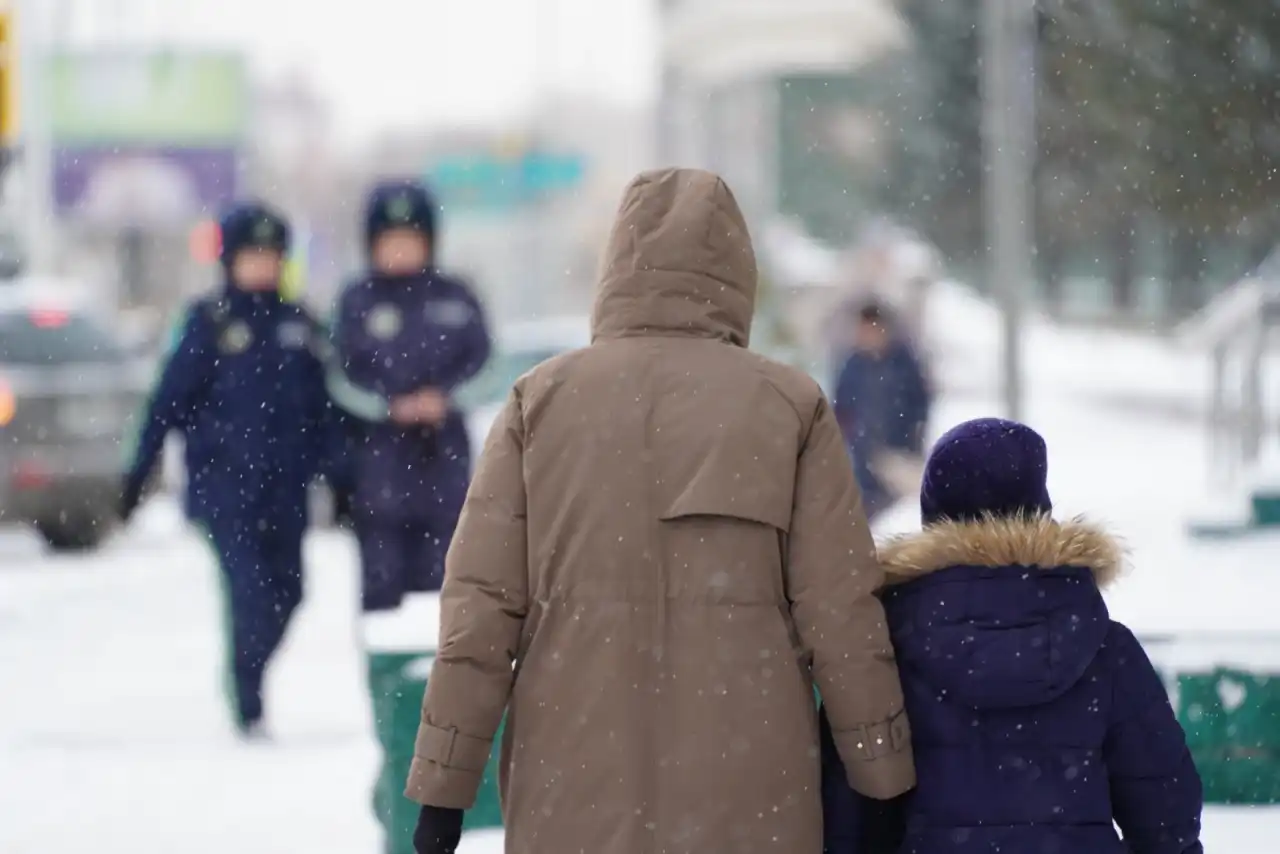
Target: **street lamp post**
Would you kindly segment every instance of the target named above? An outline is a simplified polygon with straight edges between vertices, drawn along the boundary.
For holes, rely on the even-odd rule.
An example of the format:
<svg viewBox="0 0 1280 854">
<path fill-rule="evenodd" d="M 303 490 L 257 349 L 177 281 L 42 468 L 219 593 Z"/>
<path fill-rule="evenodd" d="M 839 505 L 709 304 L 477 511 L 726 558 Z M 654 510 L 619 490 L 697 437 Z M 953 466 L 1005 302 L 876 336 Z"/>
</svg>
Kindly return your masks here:
<svg viewBox="0 0 1280 854">
<path fill-rule="evenodd" d="M 46 273 L 52 270 L 55 260 L 55 219 L 52 201 L 54 164 L 50 123 L 47 72 L 53 29 L 66 0 L 17 0 L 20 53 L 21 171 L 23 176 L 24 238 L 27 263 L 33 272 Z"/>
<path fill-rule="evenodd" d="M 1021 332 L 1024 296 L 1033 279 L 1031 213 L 1034 93 L 1033 72 L 1035 5 L 1027 0 L 984 0 L 983 57 L 983 131 L 985 170 L 984 204 L 990 281 L 1002 309 L 1002 383 L 1007 417 L 1020 420 L 1025 409 L 1022 376 Z"/>
</svg>

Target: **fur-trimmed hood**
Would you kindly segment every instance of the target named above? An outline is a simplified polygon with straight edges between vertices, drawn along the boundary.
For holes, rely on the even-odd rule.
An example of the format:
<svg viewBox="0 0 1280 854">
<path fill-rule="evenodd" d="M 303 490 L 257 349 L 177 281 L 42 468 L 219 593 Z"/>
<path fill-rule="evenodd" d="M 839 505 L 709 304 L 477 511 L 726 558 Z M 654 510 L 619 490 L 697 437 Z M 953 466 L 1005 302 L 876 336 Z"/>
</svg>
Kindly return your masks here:
<svg viewBox="0 0 1280 854">
<path fill-rule="evenodd" d="M 1111 623 L 1100 589 L 1117 578 L 1125 563 L 1122 543 L 1084 520 L 1059 522 L 1047 518 L 989 518 L 973 522 L 934 524 L 915 534 L 895 538 L 882 545 L 879 554 L 886 573 L 885 609 L 904 680 L 921 679 L 931 691 L 974 708 L 997 709 L 1037 706 L 1060 696 L 1078 682 L 1102 648 Z"/>
<path fill-rule="evenodd" d="M 949 567 L 960 566 L 1000 567 L 1010 566 L 1043 568 L 1082 567 L 1091 571 L 1100 589 L 1105 589 L 1119 577 L 1126 567 L 1127 553 L 1122 541 L 1081 517 L 1063 522 L 1044 516 L 1031 518 L 989 518 L 976 522 L 945 522 L 930 526 L 919 532 L 894 537 L 881 544 L 878 551 L 888 585 L 900 584 Z"/>
</svg>

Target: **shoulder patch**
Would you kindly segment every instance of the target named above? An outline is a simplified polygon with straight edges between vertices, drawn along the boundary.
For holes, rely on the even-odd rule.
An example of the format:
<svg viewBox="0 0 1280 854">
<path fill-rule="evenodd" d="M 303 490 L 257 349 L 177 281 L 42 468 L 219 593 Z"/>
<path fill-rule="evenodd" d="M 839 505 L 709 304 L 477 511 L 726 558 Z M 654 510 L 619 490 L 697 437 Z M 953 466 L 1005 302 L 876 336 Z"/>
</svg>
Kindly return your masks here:
<svg viewBox="0 0 1280 854">
<path fill-rule="evenodd" d="M 399 308 L 392 303 L 380 303 L 372 308 L 368 313 L 365 321 L 366 331 L 376 339 L 384 341 L 388 341 L 398 337 L 404 326 L 403 317 Z"/>
<path fill-rule="evenodd" d="M 314 336 L 311 326 L 303 319 L 292 319 L 281 323 L 277 328 L 277 335 L 280 346 L 285 349 L 297 350 L 307 348 Z"/>
<path fill-rule="evenodd" d="M 426 319 L 439 325 L 451 328 L 460 328 L 469 324 L 477 312 L 469 301 L 462 299 L 451 299 L 453 300 L 432 301 L 425 304 L 424 309 Z"/>
<path fill-rule="evenodd" d="M 222 353 L 232 355 L 244 353 L 252 346 L 254 339 L 253 333 L 248 324 L 243 321 L 238 320 L 228 324 L 219 337 L 218 349 Z"/>
</svg>

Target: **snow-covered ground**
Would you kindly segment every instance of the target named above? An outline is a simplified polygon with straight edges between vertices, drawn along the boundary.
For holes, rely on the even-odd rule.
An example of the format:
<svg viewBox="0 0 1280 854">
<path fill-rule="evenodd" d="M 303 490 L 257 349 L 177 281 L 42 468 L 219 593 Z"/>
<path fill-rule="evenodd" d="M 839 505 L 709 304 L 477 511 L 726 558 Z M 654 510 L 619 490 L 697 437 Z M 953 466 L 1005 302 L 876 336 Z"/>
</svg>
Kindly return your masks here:
<svg viewBox="0 0 1280 854">
<path fill-rule="evenodd" d="M 247 749 L 231 738 L 222 715 L 219 676 L 218 608 L 213 565 L 201 544 L 185 533 L 172 505 L 158 503 L 145 510 L 135 527 L 99 554 L 82 558 L 49 558 L 25 534 L 0 534 L 0 805 L 0 853 L 65 854 L 86 849 L 134 854 L 278 854 L 282 851 L 376 854 L 380 835 L 369 808 L 376 757 L 356 643 L 354 550 L 341 532 L 319 532 L 308 541 L 308 598 L 268 687 L 277 744 Z M 1143 635 L 1184 632 L 1216 648 L 1229 642 L 1236 652 L 1280 667 L 1280 625 L 1275 621 L 1280 540 L 1268 536 L 1234 543 L 1192 543 L 1184 536 L 1185 515 L 1197 506 L 1206 474 L 1201 437 L 1186 423 L 1129 416 L 1089 401 L 1090 383 L 1124 390 L 1130 382 L 1184 395 L 1197 394 L 1188 360 L 1168 356 L 1165 348 L 1116 336 L 1079 335 L 1037 326 L 1028 349 L 1032 391 L 1027 419 L 1049 440 L 1052 494 L 1061 514 L 1086 513 L 1110 525 L 1134 547 L 1134 570 L 1110 597 L 1113 613 Z M 967 345 L 968 376 L 984 380 L 939 406 L 937 427 L 998 410 L 991 396 L 990 316 L 955 293 L 945 307 L 954 329 L 946 336 Z M 1280 809 L 1209 810 L 1205 841 L 1210 852 L 1271 854 L 1280 830 Z M 463 854 L 501 850 L 491 833 L 470 838 Z M 885 531 L 917 523 L 914 508 L 903 506 L 886 521 Z"/>
<path fill-rule="evenodd" d="M 1031 395 L 1048 394 L 1059 397 L 1072 393 L 1098 399 L 1126 398 L 1141 401 L 1159 401 L 1193 407 L 1207 406 L 1212 376 L 1208 355 L 1167 339 L 1108 329 L 1064 329 L 1033 313 L 1024 320 L 1023 358 Z M 931 349 L 948 358 L 939 365 L 942 383 L 967 390 L 995 391 L 1000 362 L 1001 319 L 992 304 L 975 298 L 970 290 L 958 283 L 943 281 L 931 292 L 927 326 Z"/>
</svg>

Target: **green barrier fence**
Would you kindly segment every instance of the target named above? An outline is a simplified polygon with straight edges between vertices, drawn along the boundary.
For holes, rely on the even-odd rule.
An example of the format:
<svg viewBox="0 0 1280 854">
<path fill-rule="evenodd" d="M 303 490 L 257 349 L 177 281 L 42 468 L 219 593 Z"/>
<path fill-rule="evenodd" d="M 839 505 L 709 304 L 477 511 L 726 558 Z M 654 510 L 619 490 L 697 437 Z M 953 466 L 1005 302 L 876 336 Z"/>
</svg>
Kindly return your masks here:
<svg viewBox="0 0 1280 854">
<path fill-rule="evenodd" d="M 1147 640 L 1146 646 L 1169 686 L 1172 701 L 1204 785 L 1206 804 L 1251 806 L 1280 804 L 1280 637 L 1221 634 Z"/>
<path fill-rule="evenodd" d="M 412 760 L 422 701 L 435 658 L 439 621 L 439 594 L 419 594 L 409 599 L 397 613 L 370 615 L 364 618 L 368 681 L 377 738 L 383 755 L 374 787 L 373 810 L 384 831 L 383 854 L 413 854 L 412 835 L 420 807 L 402 795 Z M 502 821 L 498 790 L 498 749 L 494 747 L 475 806 L 466 813 L 465 830 L 501 828 Z M 500 742 L 501 728 L 494 744 Z"/>
</svg>

